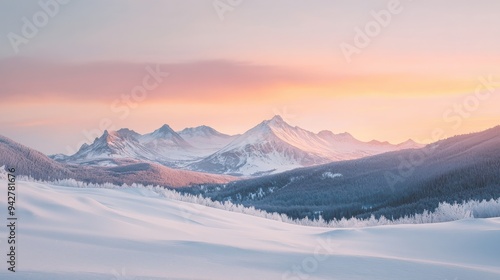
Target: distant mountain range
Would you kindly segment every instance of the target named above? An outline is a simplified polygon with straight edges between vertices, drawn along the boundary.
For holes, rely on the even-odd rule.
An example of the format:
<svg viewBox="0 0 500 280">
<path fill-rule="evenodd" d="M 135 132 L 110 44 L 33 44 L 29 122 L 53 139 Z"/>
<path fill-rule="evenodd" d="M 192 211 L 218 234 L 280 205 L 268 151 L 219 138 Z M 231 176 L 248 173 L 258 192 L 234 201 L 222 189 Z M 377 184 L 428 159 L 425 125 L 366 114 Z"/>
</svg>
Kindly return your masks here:
<svg viewBox="0 0 500 280">
<path fill-rule="evenodd" d="M 224 183 L 238 179 L 230 176 L 211 174 L 184 170 L 174 169 L 155 163 L 142 162 L 138 160 L 128 159 L 121 159 L 120 166 L 109 167 L 97 166 L 86 166 L 56 162 L 50 158 L 43 154 L 18 143 L 6 137 L 0 136 L 0 167 L 5 166 L 5 168 L 15 168 L 18 175 L 22 175 L 29 176 L 36 179 L 49 181 L 63 179 L 73 179 L 90 183 L 98 183 L 131 184 L 135 183 L 147 185 L 151 184 L 169 187 L 178 187 L 206 183 Z M 102 140 L 96 141 L 101 151 L 108 152 L 117 147 L 113 145 L 105 145 Z M 127 136 L 132 137 L 133 133 L 129 131 L 122 130 L 121 135 L 127 138 Z M 110 138 L 114 139 L 116 135 L 108 134 L 100 138 Z M 89 151 L 88 147 L 82 147 L 82 150 Z M 129 137 L 128 140 L 132 141 Z"/>
<path fill-rule="evenodd" d="M 186 169 L 217 174 L 226 174 L 240 176 L 256 176 L 277 173 L 297 168 L 317 165 L 337 161 L 355 159 L 397 150 L 418 148 L 423 146 L 411 140 L 397 145 L 379 141 L 363 142 L 358 140 L 348 133 L 336 134 L 329 131 L 323 131 L 317 134 L 288 124 L 278 115 L 272 119 L 264 121 L 241 135 L 225 135 L 207 126 L 188 128 L 178 132 L 165 125 L 151 133 L 142 135 L 128 129 L 121 129 L 117 131 L 106 131 L 90 145 L 84 144 L 77 153 L 71 156 L 57 155 L 51 157 L 59 162 L 95 166 L 121 166 L 123 161 L 135 160 L 161 164 L 169 167 Z"/>
<path fill-rule="evenodd" d="M 347 133 L 337 134 L 325 131 L 316 134 L 287 124 L 279 117 L 274 117 L 237 136 L 224 135 L 206 126 L 186 129 L 176 133 L 167 124 L 151 133 L 142 135 L 128 129 L 106 132 L 89 145 L 85 145 L 73 156 L 52 156 L 58 161 L 0 135 L 0 166 L 16 168 L 16 174 L 29 176 L 43 180 L 72 179 L 92 183 L 139 184 L 150 184 L 176 188 L 183 192 L 202 195 L 220 201 L 229 201 L 273 212 L 285 213 L 293 218 L 316 218 L 320 215 L 326 219 L 349 217 L 367 218 L 370 214 L 396 218 L 436 208 L 439 202 L 451 202 L 474 199 L 500 198 L 500 126 L 482 132 L 452 137 L 423 147 L 411 141 L 396 145 L 380 142 L 360 142 Z M 257 177 L 233 177 L 228 173 L 262 175 Z"/>
<path fill-rule="evenodd" d="M 84 144 L 76 154 L 70 156 L 60 155 L 50 156 L 54 159 L 60 162 L 96 166 L 118 166 L 122 165 L 123 160 L 137 160 L 158 163 L 166 166 L 177 167 L 182 167 L 189 163 L 203 158 L 215 152 L 233 140 L 237 136 L 231 136 L 220 133 L 211 128 L 206 126 L 202 126 L 195 128 L 187 128 L 177 133 L 167 125 L 163 125 L 162 127 L 150 133 L 142 135 L 132 130 L 124 128 L 117 131 L 105 131 L 101 137 L 95 139 L 91 145 Z"/>
<path fill-rule="evenodd" d="M 372 215 L 397 218 L 421 212 L 425 209 L 435 209 L 440 202 L 460 202 L 472 199 L 497 199 L 500 195 L 500 126 L 481 132 L 457 136 L 430 144 L 423 148 L 390 152 L 360 159 L 336 162 L 318 166 L 298 169 L 277 174 L 223 184 L 197 186 L 181 190 L 193 194 L 200 194 L 219 201 L 229 201 L 273 212 L 285 213 L 293 218 L 301 218 L 305 217 L 316 218 L 321 214 L 324 219 L 351 217 L 367 218 Z"/>
<path fill-rule="evenodd" d="M 288 124 L 279 116 L 275 116 L 273 119 L 264 121 L 237 138 L 228 145 L 206 158 L 189 166 L 194 169 L 215 173 L 243 175 L 262 175 L 281 172 L 297 168 L 317 165 L 337 161 L 355 159 L 397 150 L 423 147 L 410 140 L 399 145 L 392 145 L 387 142 L 382 143 L 377 141 L 363 142 L 356 139 L 349 133 L 335 134 L 330 131 L 323 131 L 317 134 L 298 127 L 293 127 Z"/>
</svg>

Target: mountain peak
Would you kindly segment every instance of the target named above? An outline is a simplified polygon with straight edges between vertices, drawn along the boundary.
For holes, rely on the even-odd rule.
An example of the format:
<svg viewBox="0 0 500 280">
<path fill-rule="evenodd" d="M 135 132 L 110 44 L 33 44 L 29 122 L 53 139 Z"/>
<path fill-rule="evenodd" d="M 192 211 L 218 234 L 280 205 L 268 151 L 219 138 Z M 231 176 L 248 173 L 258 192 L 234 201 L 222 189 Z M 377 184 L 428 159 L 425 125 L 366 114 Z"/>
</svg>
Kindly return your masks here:
<svg viewBox="0 0 500 280">
<path fill-rule="evenodd" d="M 200 125 L 202 126 L 192 127 L 188 127 L 178 132 L 181 134 L 191 133 L 202 132 L 213 132 L 216 130 L 210 127 L 205 125 Z"/>
<path fill-rule="evenodd" d="M 334 134 L 332 131 L 328 130 L 323 130 L 319 132 L 318 135 L 322 137 L 331 136 L 335 135 Z"/>
<path fill-rule="evenodd" d="M 178 135 L 169 125 L 165 124 L 163 126 L 151 133 L 151 135 L 162 138 L 165 137 L 169 137 L 173 136 L 175 137 L 179 137 Z"/>
<path fill-rule="evenodd" d="M 213 136 L 226 138 L 231 136 L 219 132 L 211 127 L 204 125 L 196 127 L 190 127 L 186 128 L 181 131 L 177 132 L 183 137 L 187 137 L 189 138 L 196 137 L 213 137 Z"/>
<path fill-rule="evenodd" d="M 157 131 L 162 132 L 173 132 L 173 130 L 169 125 L 165 124 L 164 125 L 157 130 Z"/>
<path fill-rule="evenodd" d="M 276 115 L 270 120 L 274 120 L 283 121 L 283 119 L 280 115 Z"/>
<path fill-rule="evenodd" d="M 104 130 L 104 131 L 101 137 L 96 138 L 94 142 L 96 143 L 97 142 L 103 143 L 107 145 L 115 141 L 120 138 L 121 134 L 119 131 L 114 131 Z M 91 146 L 88 146 L 84 148 L 87 148 Z"/>
<path fill-rule="evenodd" d="M 141 139 L 142 142 L 150 142 L 153 140 L 158 140 L 165 141 L 167 141 L 162 143 L 165 145 L 170 146 L 172 145 L 180 147 L 188 147 L 191 145 L 190 144 L 186 142 L 183 138 L 168 125 L 164 124 L 162 127 L 149 134 L 144 135 Z M 159 144 L 154 144 L 157 145 Z"/>
<path fill-rule="evenodd" d="M 401 143 L 402 144 L 419 144 L 412 139 L 409 139 L 407 140 L 406 141 Z"/>
<path fill-rule="evenodd" d="M 138 134 L 135 131 L 127 128 L 122 128 L 117 131 L 117 132 L 121 134 Z"/>
<path fill-rule="evenodd" d="M 111 142 L 111 140 L 115 135 L 116 137 L 117 133 L 116 131 L 112 131 L 104 130 L 104 131 L 101 137 L 96 138 L 95 141 L 98 141 L 106 143 Z"/>
<path fill-rule="evenodd" d="M 133 130 L 127 128 L 124 128 L 120 129 L 116 132 L 119 137 L 127 139 L 133 139 L 137 140 L 141 135 Z"/>
<path fill-rule="evenodd" d="M 275 115 L 272 119 L 264 121 L 263 123 L 265 126 L 272 127 L 284 127 L 289 126 L 289 124 L 285 122 L 281 116 L 279 115 Z"/>
<path fill-rule="evenodd" d="M 426 145 L 423 145 L 418 143 L 412 139 L 408 139 L 408 140 L 397 145 L 399 147 L 405 149 L 416 148 L 420 148 Z"/>
<path fill-rule="evenodd" d="M 279 115 L 275 115 L 270 121 L 270 122 L 279 123 L 283 123 L 285 122 L 281 116 Z"/>
</svg>

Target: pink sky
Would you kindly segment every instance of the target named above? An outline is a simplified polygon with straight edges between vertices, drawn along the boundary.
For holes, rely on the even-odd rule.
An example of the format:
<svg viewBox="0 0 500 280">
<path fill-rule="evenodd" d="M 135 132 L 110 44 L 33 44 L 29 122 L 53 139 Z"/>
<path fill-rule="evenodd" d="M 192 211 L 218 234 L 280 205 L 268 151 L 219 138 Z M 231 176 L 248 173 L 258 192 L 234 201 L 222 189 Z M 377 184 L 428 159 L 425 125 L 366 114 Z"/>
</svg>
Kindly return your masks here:
<svg viewBox="0 0 500 280">
<path fill-rule="evenodd" d="M 388 1 L 312 1 L 246 1 L 225 14 L 222 21 L 210 1 L 92 1 L 68 3 L 26 44 L 15 53 L 8 39 L 0 41 L 0 86 L 1 134 L 46 153 L 68 152 L 67 147 L 79 146 L 88 131 L 99 133 L 102 120 L 109 120 L 115 128 L 127 127 L 142 133 L 149 132 L 166 123 L 177 129 L 205 124 L 228 134 L 242 133 L 264 119 L 280 114 L 290 123 L 316 132 L 325 129 L 338 133 L 348 131 L 361 140 L 379 139 L 396 143 L 411 138 L 423 142 L 431 141 L 432 130 L 443 129 L 447 136 L 481 130 L 500 124 L 500 36 L 494 36 L 500 23 L 500 3 L 496 1 L 440 1 L 436 3 L 421 1 L 400 1 L 401 12 L 393 15 L 390 23 L 348 62 L 339 47 L 343 43 L 354 44 L 355 30 L 373 21 L 372 13 L 387 9 Z M 21 33 L 23 16 L 28 18 L 41 9 L 36 2 L 15 1 L 0 4 L 0 34 Z M 145 67 L 170 73 L 140 100 L 125 99 L 150 74 Z M 482 79 L 490 80 L 484 87 Z M 481 95 L 474 95 L 479 88 Z"/>
</svg>

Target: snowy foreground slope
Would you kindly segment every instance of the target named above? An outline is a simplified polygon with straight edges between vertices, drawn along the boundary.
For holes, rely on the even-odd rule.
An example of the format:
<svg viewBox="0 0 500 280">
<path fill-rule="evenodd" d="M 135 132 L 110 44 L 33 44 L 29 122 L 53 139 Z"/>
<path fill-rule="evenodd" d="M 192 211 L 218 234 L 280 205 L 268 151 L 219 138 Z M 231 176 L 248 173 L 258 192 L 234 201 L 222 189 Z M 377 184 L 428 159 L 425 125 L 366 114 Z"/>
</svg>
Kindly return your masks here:
<svg viewBox="0 0 500 280">
<path fill-rule="evenodd" d="M 471 220 L 438 224 L 385 226 L 359 229 L 331 229 L 298 226 L 167 199 L 145 189 L 97 189 L 71 188 L 38 183 L 17 181 L 17 203 L 19 222 L 18 237 L 18 273 L 8 272 L 4 260 L 0 268 L 0 279 L 232 279 L 440 279 L 500 279 L 500 218 Z M 0 250 L 5 260 L 7 228 L 2 226 Z M 1 195 L 1 217 L 5 222 L 7 205 L 4 195 Z M 7 182 L 1 179 L 0 186 L 7 186 Z"/>
</svg>

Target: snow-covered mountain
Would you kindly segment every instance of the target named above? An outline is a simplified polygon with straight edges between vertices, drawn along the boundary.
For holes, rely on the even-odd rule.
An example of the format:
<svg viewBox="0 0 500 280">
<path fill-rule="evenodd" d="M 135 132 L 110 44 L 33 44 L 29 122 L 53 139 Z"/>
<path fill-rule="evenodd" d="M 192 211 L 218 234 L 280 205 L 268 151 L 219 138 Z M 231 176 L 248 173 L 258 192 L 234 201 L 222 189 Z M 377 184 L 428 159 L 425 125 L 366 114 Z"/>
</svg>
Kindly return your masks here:
<svg viewBox="0 0 500 280">
<path fill-rule="evenodd" d="M 330 131 L 321 131 L 316 135 L 327 143 L 327 147 L 325 152 L 330 156 L 327 156 L 335 161 L 355 159 L 378 154 L 399 150 L 421 148 L 423 146 L 410 139 L 402 143 L 395 145 L 391 144 L 387 141 L 383 142 L 375 140 L 365 142 L 355 139 L 351 134 L 347 133 L 334 134 Z"/>
<path fill-rule="evenodd" d="M 192 147 L 189 143 L 185 141 L 182 137 L 169 126 L 165 124 L 160 128 L 151 133 L 143 135 L 144 136 L 139 135 L 135 136 L 140 139 L 141 143 L 147 146 L 151 146 L 155 148 L 159 147 L 168 148 L 179 148 L 188 149 Z"/>
<path fill-rule="evenodd" d="M 140 142 L 141 135 L 129 129 L 121 129 L 117 131 L 104 131 L 103 135 L 95 140 L 91 145 L 84 144 L 76 154 L 67 158 L 66 161 L 76 163 L 93 162 L 97 163 L 98 162 L 102 165 L 112 165 L 113 159 L 124 159 L 129 158 L 141 160 L 146 160 L 156 157 L 153 153 Z"/>
<path fill-rule="evenodd" d="M 169 126 L 165 124 L 160 128 L 151 133 L 143 135 L 139 135 L 138 138 L 139 142 L 154 156 L 148 156 L 147 159 L 167 165 L 176 166 L 175 162 L 179 161 L 196 159 L 197 157 L 196 148 L 191 145 L 187 142 L 176 132 Z"/>
<path fill-rule="evenodd" d="M 260 175 L 280 172 L 296 168 L 321 164 L 329 162 L 354 159 L 402 149 L 422 147 L 415 142 L 409 141 L 396 146 L 386 142 L 361 142 L 348 133 L 335 134 L 330 131 L 323 131 L 317 134 L 298 127 L 293 127 L 288 124 L 278 115 L 270 120 L 265 121 L 240 136 L 224 148 L 205 159 L 191 165 L 194 170 L 202 170 L 207 172 L 246 175 Z"/>
<path fill-rule="evenodd" d="M 216 152 L 230 143 L 240 135 L 228 135 L 221 133 L 210 127 L 204 125 L 198 127 L 190 128 L 186 128 L 178 133 L 184 140 L 194 147 L 196 147 L 206 153 L 211 154 Z"/>
<path fill-rule="evenodd" d="M 185 165 L 185 162 L 192 162 L 203 158 L 217 151 L 229 143 L 234 137 L 217 132 L 215 129 L 205 126 L 194 128 L 188 128 L 178 133 L 174 131 L 171 127 L 165 124 L 160 128 L 150 133 L 142 135 L 132 130 L 124 128 L 117 131 L 104 131 L 103 135 L 95 140 L 91 145 L 84 144 L 76 154 L 66 157 L 58 155 L 51 158 L 64 162 L 88 165 L 115 166 L 121 165 L 123 161 L 138 160 L 159 163 L 168 166 L 178 167 Z"/>
<path fill-rule="evenodd" d="M 316 134 L 298 127 L 293 127 L 288 124 L 278 115 L 270 120 L 264 121 L 242 135 L 229 135 L 223 134 L 208 126 L 189 128 L 176 132 L 169 125 L 164 125 L 153 132 L 143 135 L 128 129 L 121 129 L 117 131 L 106 131 L 90 145 L 83 145 L 76 154 L 68 157 L 60 156 L 51 157 L 61 162 L 73 163 L 86 165 L 117 166 L 136 160 L 162 164 L 166 166 L 220 174 L 250 175 L 254 176 L 280 172 L 296 168 L 316 165 L 336 161 L 355 159 L 397 150 L 422 147 L 411 140 L 398 145 L 378 141 L 364 142 L 358 140 L 348 133 L 335 134 L 330 131 L 322 131 Z"/>
<path fill-rule="evenodd" d="M 233 173 L 247 175 L 256 175 L 266 173 L 283 171 L 303 166 L 307 166 L 329 162 L 328 158 L 321 155 L 319 149 L 315 149 L 318 143 L 314 141 L 313 134 L 299 128 L 292 128 L 283 121 L 281 117 L 277 116 L 272 119 L 261 123 L 248 131 L 236 139 L 228 145 L 216 153 L 205 159 L 190 166 L 197 170 L 203 170 L 216 173 Z"/>
<path fill-rule="evenodd" d="M 80 156 L 83 163 L 85 157 L 92 158 L 96 156 L 94 160 L 102 165 L 107 161 L 119 166 L 102 166 L 98 167 L 90 165 L 86 166 L 70 164 L 56 161 L 39 152 L 0 135 L 0 167 L 16 168 L 16 174 L 30 176 L 36 179 L 45 180 L 74 179 L 87 182 L 98 183 L 131 184 L 136 183 L 158 185 L 173 187 L 183 187 L 195 184 L 214 183 L 225 183 L 238 179 L 230 176 L 175 169 L 155 163 L 145 162 L 127 157 L 137 156 L 144 151 L 140 150 L 141 146 L 137 144 L 137 134 L 132 131 L 123 129 L 116 132 L 106 132 L 91 145 L 83 145 Z"/>
</svg>

